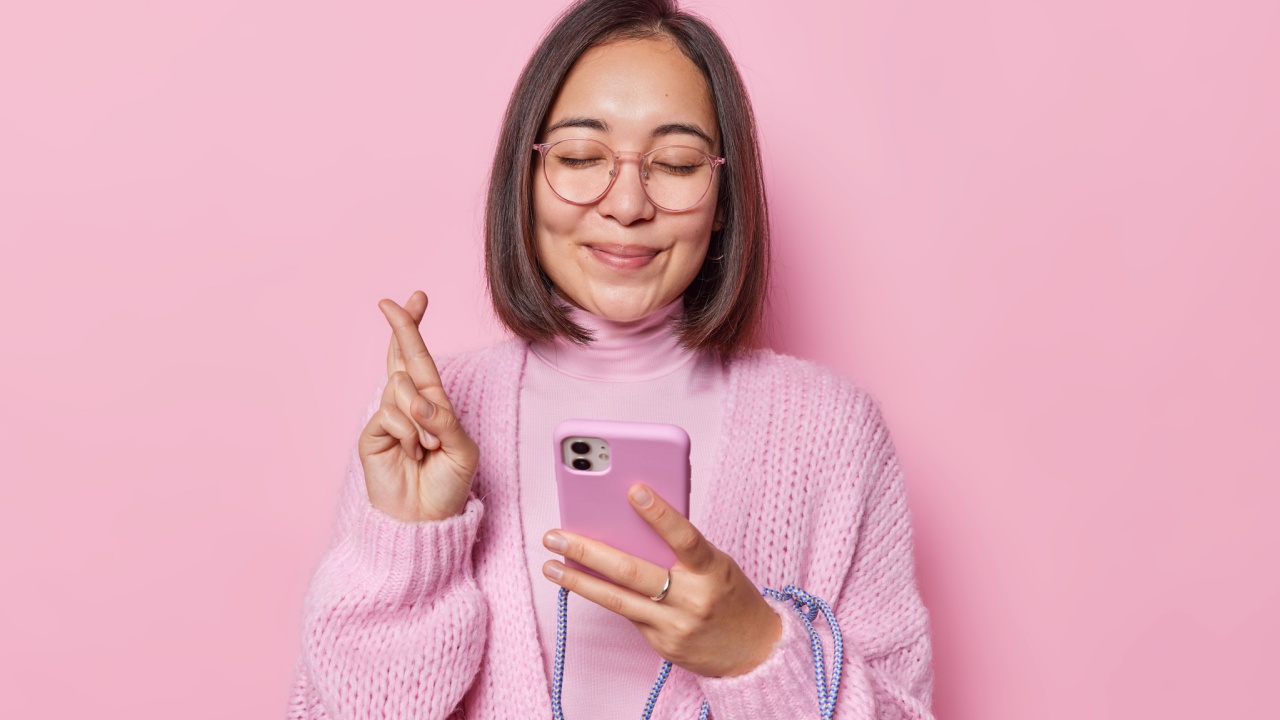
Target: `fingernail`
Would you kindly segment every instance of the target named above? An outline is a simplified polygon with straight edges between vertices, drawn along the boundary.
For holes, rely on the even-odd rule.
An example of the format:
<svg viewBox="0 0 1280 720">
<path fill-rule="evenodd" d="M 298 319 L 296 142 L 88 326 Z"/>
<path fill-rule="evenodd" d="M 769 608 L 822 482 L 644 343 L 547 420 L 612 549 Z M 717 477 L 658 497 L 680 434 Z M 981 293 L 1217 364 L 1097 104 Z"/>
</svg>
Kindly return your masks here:
<svg viewBox="0 0 1280 720">
<path fill-rule="evenodd" d="M 549 549 L 555 552 L 562 553 L 567 549 L 567 540 L 560 534 L 553 532 L 548 532 L 544 537 L 544 545 Z"/>
<path fill-rule="evenodd" d="M 559 581 L 563 575 L 563 571 L 559 564 L 554 562 L 548 562 L 544 564 L 543 570 L 545 576 L 554 581 Z"/>
<path fill-rule="evenodd" d="M 634 502 L 638 507 L 645 508 L 649 507 L 652 503 L 653 499 L 651 494 L 644 487 L 640 486 L 635 488 L 632 492 L 632 498 Z"/>
<path fill-rule="evenodd" d="M 435 404 L 428 400 L 422 400 L 426 404 L 418 411 L 418 415 L 425 420 L 429 420 L 433 417 L 436 410 Z"/>
<path fill-rule="evenodd" d="M 422 447 L 418 446 L 415 450 L 416 460 L 421 461 L 424 456 L 424 451 Z"/>
</svg>

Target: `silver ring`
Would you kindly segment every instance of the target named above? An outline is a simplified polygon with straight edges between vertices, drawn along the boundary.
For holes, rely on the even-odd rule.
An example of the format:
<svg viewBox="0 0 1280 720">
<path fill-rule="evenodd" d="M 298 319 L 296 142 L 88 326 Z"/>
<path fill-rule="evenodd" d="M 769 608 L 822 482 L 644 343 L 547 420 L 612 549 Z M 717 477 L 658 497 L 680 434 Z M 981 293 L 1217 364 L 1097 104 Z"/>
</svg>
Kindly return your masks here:
<svg viewBox="0 0 1280 720">
<path fill-rule="evenodd" d="M 662 601 L 667 595 L 670 589 L 671 581 L 671 573 L 670 569 L 667 569 L 667 576 L 663 587 L 658 594 L 650 597 L 651 600 L 656 601 Z"/>
</svg>

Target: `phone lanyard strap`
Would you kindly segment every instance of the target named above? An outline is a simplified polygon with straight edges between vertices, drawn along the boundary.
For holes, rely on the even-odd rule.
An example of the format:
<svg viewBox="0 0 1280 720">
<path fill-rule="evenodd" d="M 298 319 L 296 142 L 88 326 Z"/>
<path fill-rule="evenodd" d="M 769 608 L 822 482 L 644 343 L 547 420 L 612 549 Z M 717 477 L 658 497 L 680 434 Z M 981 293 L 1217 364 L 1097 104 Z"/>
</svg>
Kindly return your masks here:
<svg viewBox="0 0 1280 720">
<path fill-rule="evenodd" d="M 780 591 L 769 588 L 762 588 L 762 595 L 781 601 L 790 602 L 808 631 L 813 654 L 819 710 L 822 720 L 832 720 L 842 675 L 843 655 L 843 638 L 837 619 L 829 605 L 819 597 L 810 594 L 794 585 L 788 585 Z M 556 646 L 552 681 L 552 720 L 565 720 L 561 704 L 567 629 L 567 607 L 569 591 L 563 587 L 559 591 Z M 664 661 L 658 676 L 648 696 L 641 720 L 650 720 L 660 692 L 669 676 L 672 666 L 671 661 Z M 829 682 L 821 637 L 813 624 L 819 614 L 823 615 L 831 631 L 833 643 L 833 655 Z M 697 720 L 707 720 L 709 715 L 709 702 L 703 700 Z"/>
<path fill-rule="evenodd" d="M 779 591 L 764 587 L 761 594 L 782 601 L 790 601 L 808 632 L 814 659 L 814 668 L 820 716 L 824 720 L 832 720 L 842 676 L 843 660 L 843 641 L 842 632 L 834 612 L 826 602 L 794 585 L 788 585 Z M 824 617 L 832 634 L 832 662 L 829 681 L 825 668 L 825 659 L 821 639 L 813 623 L 819 613 Z"/>
</svg>

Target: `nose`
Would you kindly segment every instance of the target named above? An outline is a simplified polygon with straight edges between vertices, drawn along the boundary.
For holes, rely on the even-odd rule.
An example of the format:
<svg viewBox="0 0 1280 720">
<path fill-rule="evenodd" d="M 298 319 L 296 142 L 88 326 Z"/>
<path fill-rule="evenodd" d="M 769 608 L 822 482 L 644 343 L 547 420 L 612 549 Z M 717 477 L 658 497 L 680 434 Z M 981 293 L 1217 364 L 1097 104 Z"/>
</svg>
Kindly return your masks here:
<svg viewBox="0 0 1280 720">
<path fill-rule="evenodd" d="M 653 219 L 657 209 L 649 199 L 644 189 L 641 175 L 642 161 L 638 153 L 619 153 L 614 168 L 615 175 L 613 183 L 597 205 L 597 210 L 601 215 L 612 218 L 625 226 L 641 221 Z"/>
</svg>

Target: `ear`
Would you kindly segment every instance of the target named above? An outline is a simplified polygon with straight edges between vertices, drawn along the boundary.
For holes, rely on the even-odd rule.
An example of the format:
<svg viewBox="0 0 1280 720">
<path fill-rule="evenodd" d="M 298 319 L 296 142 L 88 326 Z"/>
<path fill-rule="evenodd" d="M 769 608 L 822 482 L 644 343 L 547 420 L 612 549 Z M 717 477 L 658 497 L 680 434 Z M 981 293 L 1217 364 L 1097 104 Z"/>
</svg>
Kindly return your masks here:
<svg viewBox="0 0 1280 720">
<path fill-rule="evenodd" d="M 720 232 L 724 226 L 724 206 L 721 204 L 717 204 L 717 207 L 713 222 L 712 232 Z"/>
</svg>

